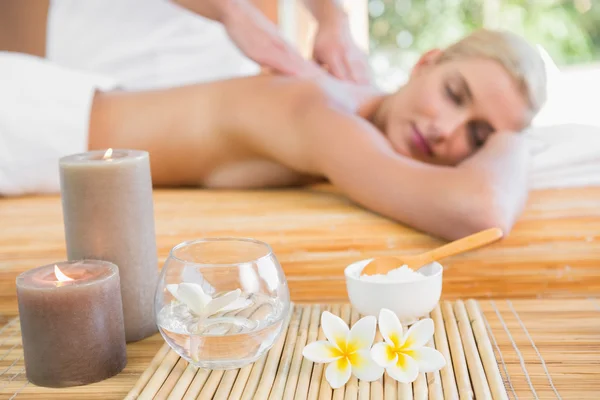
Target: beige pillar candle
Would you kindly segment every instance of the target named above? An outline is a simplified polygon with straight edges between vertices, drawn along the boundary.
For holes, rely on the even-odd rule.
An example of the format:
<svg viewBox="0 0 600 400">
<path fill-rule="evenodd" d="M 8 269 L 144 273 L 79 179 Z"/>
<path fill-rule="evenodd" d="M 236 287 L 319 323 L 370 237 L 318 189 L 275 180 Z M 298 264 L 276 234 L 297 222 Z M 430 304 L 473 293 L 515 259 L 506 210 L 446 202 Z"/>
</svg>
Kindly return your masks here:
<svg viewBox="0 0 600 400">
<path fill-rule="evenodd" d="M 36 385 L 50 387 L 63 387 L 87 384 L 104 380 L 120 372 L 127 363 L 123 318 L 118 269 L 116 265 L 105 261 L 84 260 L 77 262 L 52 264 L 27 271 L 18 276 L 16 282 L 24 357 L 27 378 Z"/>
<path fill-rule="evenodd" d="M 116 263 L 119 269 L 127 342 L 139 340 L 157 332 L 153 307 L 154 295 L 158 278 L 158 270 L 149 154 L 143 151 L 110 149 L 106 151 L 94 151 L 65 157 L 60 160 L 61 189 L 68 259 L 73 260 L 88 258 L 106 260 Z"/>
</svg>

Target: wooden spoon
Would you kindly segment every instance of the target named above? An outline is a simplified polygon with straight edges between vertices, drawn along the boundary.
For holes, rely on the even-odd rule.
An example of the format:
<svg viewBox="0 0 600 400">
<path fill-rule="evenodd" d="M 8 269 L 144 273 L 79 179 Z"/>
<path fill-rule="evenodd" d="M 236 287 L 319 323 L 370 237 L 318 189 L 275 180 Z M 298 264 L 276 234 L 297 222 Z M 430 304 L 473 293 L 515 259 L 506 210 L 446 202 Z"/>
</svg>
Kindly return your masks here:
<svg viewBox="0 0 600 400">
<path fill-rule="evenodd" d="M 498 240 L 503 237 L 503 233 L 501 229 L 497 228 L 491 228 L 446 244 L 442 246 L 424 253 L 416 255 L 404 256 L 402 258 L 389 256 L 379 257 L 375 258 L 363 268 L 361 275 L 387 274 L 387 272 L 405 265 L 415 270 L 425 265 L 443 258 L 465 252 L 489 244 Z"/>
</svg>

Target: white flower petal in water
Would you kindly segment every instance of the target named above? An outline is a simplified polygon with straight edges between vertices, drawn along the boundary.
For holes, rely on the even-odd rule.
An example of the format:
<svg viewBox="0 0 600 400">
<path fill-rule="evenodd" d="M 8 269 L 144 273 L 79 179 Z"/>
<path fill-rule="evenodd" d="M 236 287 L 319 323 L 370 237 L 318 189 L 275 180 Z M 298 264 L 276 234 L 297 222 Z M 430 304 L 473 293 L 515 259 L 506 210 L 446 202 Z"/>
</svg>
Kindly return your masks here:
<svg viewBox="0 0 600 400">
<path fill-rule="evenodd" d="M 213 299 L 206 305 L 205 309 L 204 314 L 211 315 L 216 313 L 234 302 L 241 296 L 241 291 L 238 287 L 238 289 L 231 291 Z"/>
<path fill-rule="evenodd" d="M 343 355 L 338 348 L 334 346 L 328 341 L 318 341 L 309 344 L 304 348 L 302 353 L 304 357 L 314 362 L 319 363 L 328 363 L 336 360 L 342 357 Z"/>
<path fill-rule="evenodd" d="M 195 283 L 201 286 L 204 293 L 211 296 L 216 292 L 215 288 L 207 281 L 204 278 L 202 274 L 198 268 L 194 266 L 186 265 L 183 269 L 181 273 L 181 282 Z"/>
<path fill-rule="evenodd" d="M 417 362 L 411 357 L 402 353 L 398 353 L 398 358 L 396 363 L 386 368 L 388 375 L 399 382 L 408 383 L 415 381 L 418 376 L 419 371 L 419 367 Z"/>
<path fill-rule="evenodd" d="M 374 381 L 382 377 L 384 372 L 384 368 L 378 365 L 372 358 L 368 347 L 357 351 L 349 357 L 353 374 L 359 379 L 366 381 Z"/>
<path fill-rule="evenodd" d="M 389 310 L 384 308 L 385 309 L 381 309 L 379 316 L 379 329 L 385 341 L 389 344 L 395 347 L 398 347 L 402 345 L 403 337 L 403 331 L 402 326 L 396 314 Z"/>
<path fill-rule="evenodd" d="M 446 361 L 442 353 L 435 349 L 430 347 L 423 347 L 418 349 L 409 351 L 409 355 L 418 363 L 420 373 L 421 372 L 434 372 L 441 369 L 446 365 Z"/>
<path fill-rule="evenodd" d="M 371 355 L 373 360 L 379 365 L 383 367 L 387 367 L 393 365 L 397 362 L 398 356 L 396 352 L 394 351 L 394 347 L 385 342 L 374 344 L 371 350 Z"/>
<path fill-rule="evenodd" d="M 350 330 L 347 341 L 347 350 L 349 354 L 360 349 L 370 348 L 372 345 L 375 337 L 377 320 L 374 316 L 368 316 L 362 318 L 354 324 Z"/>
<path fill-rule="evenodd" d="M 330 363 L 326 369 L 325 375 L 327 380 L 333 389 L 339 388 L 346 384 L 350 378 L 352 371 L 352 367 L 346 356 L 339 359 Z"/>
<path fill-rule="evenodd" d="M 419 321 L 413 324 L 408 330 L 405 337 L 405 343 L 402 345 L 407 349 L 415 349 L 420 348 L 427 344 L 433 336 L 434 332 L 434 324 L 432 319 L 428 318 Z"/>
<path fill-rule="evenodd" d="M 177 294 L 178 286 L 177 284 L 168 284 L 167 286 L 166 284 L 166 288 L 178 301 L 179 299 Z"/>
<path fill-rule="evenodd" d="M 226 312 L 236 310 L 240 310 L 245 308 L 251 305 L 252 301 L 246 298 L 240 297 L 228 305 L 220 309 L 221 312 Z"/>
<path fill-rule="evenodd" d="M 197 314 L 203 314 L 206 307 L 211 301 L 211 297 L 204 293 L 201 286 L 195 283 L 180 283 L 177 290 L 178 299 L 184 303 L 189 307 L 191 311 Z"/>
<path fill-rule="evenodd" d="M 349 329 L 346 323 L 342 319 L 327 311 L 322 313 L 321 321 L 321 325 L 324 333 L 329 342 L 337 347 L 341 350 L 344 350 L 345 346 L 349 333 Z"/>
</svg>

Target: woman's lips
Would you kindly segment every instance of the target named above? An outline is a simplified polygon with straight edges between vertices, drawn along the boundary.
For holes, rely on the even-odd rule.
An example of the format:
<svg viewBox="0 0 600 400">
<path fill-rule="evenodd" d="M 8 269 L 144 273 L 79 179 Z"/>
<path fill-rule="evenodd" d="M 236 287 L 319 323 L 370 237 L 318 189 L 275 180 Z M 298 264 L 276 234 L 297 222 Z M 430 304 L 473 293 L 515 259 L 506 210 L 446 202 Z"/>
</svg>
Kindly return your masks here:
<svg viewBox="0 0 600 400">
<path fill-rule="evenodd" d="M 420 132 L 416 126 L 417 125 L 411 124 L 413 133 L 411 138 L 414 145 L 420 152 L 428 156 L 433 156 L 433 152 L 431 148 L 426 140 Z"/>
</svg>

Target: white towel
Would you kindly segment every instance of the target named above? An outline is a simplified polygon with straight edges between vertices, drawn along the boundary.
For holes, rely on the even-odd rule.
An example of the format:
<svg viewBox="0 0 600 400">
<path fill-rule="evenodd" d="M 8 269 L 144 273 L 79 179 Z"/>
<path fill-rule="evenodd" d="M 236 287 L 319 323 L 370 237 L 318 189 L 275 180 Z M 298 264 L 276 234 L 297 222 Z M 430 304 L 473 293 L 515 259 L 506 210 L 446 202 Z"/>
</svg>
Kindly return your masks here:
<svg viewBox="0 0 600 400">
<path fill-rule="evenodd" d="M 560 125 L 532 128 L 527 132 L 533 155 L 533 171 L 531 177 L 531 184 L 533 189 L 559 188 L 586 186 L 600 186 L 600 127 L 577 124 L 562 124 Z"/>
<path fill-rule="evenodd" d="M 193 13 L 168 0 L 51 0 L 48 21 L 47 58 L 60 66 L 113 77 L 126 89 L 130 90 L 162 88 L 258 74 L 260 67 L 242 54 L 228 36 L 222 25 Z"/>
</svg>

